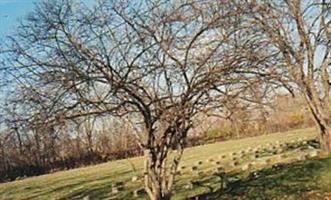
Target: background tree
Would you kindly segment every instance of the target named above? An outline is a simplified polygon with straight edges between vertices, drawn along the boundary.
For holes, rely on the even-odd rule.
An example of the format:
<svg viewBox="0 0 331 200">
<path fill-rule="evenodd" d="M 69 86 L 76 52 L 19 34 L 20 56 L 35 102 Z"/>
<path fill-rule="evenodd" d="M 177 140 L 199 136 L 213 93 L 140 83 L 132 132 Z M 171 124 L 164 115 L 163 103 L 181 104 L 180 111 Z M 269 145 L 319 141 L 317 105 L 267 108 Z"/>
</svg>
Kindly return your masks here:
<svg viewBox="0 0 331 200">
<path fill-rule="evenodd" d="M 281 73 L 284 80 L 291 81 L 294 87 L 304 96 L 305 100 L 320 133 L 322 148 L 329 152 L 331 151 L 331 128 L 329 124 L 330 102 L 330 85 L 331 43 L 330 39 L 331 17 L 331 2 L 326 0 L 306 1 L 297 0 L 289 1 L 274 1 L 270 0 L 262 1 L 257 1 L 253 0 L 248 2 L 245 8 L 249 7 L 250 11 L 247 18 L 247 22 L 259 36 L 258 42 L 259 48 L 269 52 L 270 56 L 273 56 L 274 69 L 273 74 Z"/>
</svg>

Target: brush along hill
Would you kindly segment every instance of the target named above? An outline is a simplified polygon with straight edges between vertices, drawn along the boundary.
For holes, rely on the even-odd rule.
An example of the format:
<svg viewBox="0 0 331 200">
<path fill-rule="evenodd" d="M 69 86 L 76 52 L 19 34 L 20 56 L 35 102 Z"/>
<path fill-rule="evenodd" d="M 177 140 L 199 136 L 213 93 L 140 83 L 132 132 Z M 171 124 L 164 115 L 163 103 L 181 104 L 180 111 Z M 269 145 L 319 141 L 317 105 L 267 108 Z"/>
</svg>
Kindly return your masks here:
<svg viewBox="0 0 331 200">
<path fill-rule="evenodd" d="M 187 199 L 201 197 L 200 199 L 322 199 L 331 197 L 331 158 L 320 152 L 314 129 L 302 129 L 293 131 L 211 144 L 189 148 L 185 151 L 178 175 L 173 199 Z M 38 199 L 146 199 L 143 189 L 142 171 L 143 161 L 142 157 L 119 160 L 98 165 L 71 170 L 0 184 L 0 200 L 19 199 L 33 200 Z"/>
</svg>

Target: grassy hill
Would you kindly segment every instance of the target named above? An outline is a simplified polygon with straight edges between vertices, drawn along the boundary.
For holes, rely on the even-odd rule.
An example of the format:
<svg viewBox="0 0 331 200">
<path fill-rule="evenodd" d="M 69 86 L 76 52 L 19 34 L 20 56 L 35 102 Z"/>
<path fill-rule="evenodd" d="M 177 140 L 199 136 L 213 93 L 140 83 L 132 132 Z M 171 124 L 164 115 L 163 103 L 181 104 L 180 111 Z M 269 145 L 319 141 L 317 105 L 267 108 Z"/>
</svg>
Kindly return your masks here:
<svg viewBox="0 0 331 200">
<path fill-rule="evenodd" d="M 317 137 L 314 129 L 302 129 L 294 131 L 267 135 L 188 148 L 185 152 L 181 166 L 180 174 L 177 178 L 176 189 L 174 193 L 174 199 L 184 199 L 190 196 L 200 195 L 207 199 L 320 199 L 324 196 L 331 196 L 331 158 L 323 156 L 317 156 L 316 143 L 312 139 Z M 15 199 L 82 199 L 87 196 L 91 199 L 134 199 L 132 192 L 143 185 L 141 180 L 132 181 L 132 177 L 141 177 L 143 162 L 143 157 L 120 160 L 103 164 L 34 177 L 7 183 L 0 184 L 0 200 Z M 215 169 L 224 167 L 226 174 L 225 189 L 221 189 L 221 178 L 213 175 Z M 118 193 L 112 193 L 112 185 L 117 182 L 124 182 L 124 189 Z M 199 171 L 191 172 L 191 166 L 197 166 Z M 144 195 L 138 198 L 145 199 Z"/>
</svg>

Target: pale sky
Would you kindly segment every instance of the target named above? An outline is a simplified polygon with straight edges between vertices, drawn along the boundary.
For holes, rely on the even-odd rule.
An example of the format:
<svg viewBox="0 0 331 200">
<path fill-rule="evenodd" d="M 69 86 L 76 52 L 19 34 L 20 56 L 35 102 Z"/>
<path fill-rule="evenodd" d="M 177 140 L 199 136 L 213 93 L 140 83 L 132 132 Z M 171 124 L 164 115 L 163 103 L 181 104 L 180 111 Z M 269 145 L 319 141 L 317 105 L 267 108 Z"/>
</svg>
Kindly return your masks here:
<svg viewBox="0 0 331 200">
<path fill-rule="evenodd" d="M 7 35 L 14 31 L 14 27 L 18 24 L 18 19 L 23 17 L 28 13 L 33 10 L 34 4 L 34 2 L 36 2 L 39 0 L 0 0 L 0 41 L 3 41 L 5 35 Z"/>
<path fill-rule="evenodd" d="M 14 27 L 18 25 L 18 21 L 20 18 L 24 18 L 27 14 L 33 10 L 35 2 L 39 2 L 43 0 L 0 0 L 0 42 L 3 41 L 4 37 L 14 31 L 16 31 Z M 81 0 L 88 5 L 93 4 L 94 0 Z"/>
</svg>

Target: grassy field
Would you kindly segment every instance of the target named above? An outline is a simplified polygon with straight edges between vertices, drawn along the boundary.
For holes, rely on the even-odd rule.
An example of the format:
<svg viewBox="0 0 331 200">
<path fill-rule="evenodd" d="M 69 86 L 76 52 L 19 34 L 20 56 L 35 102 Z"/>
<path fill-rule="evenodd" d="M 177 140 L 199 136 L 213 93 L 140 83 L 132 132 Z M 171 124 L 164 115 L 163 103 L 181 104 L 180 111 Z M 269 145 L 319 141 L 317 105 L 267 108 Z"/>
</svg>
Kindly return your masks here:
<svg viewBox="0 0 331 200">
<path fill-rule="evenodd" d="M 312 152 L 317 152 L 313 147 L 315 143 L 309 143 L 311 139 L 316 137 L 314 129 L 304 129 L 289 132 L 277 133 L 263 136 L 217 143 L 189 148 L 185 151 L 180 174 L 177 178 L 176 188 L 173 199 L 184 199 L 189 196 L 200 195 L 205 199 L 322 199 L 331 195 L 331 158 L 320 156 L 315 157 Z M 0 184 L 0 200 L 19 199 L 82 199 L 87 196 L 91 199 L 133 199 L 133 191 L 143 185 L 141 181 L 131 181 L 132 176 L 141 176 L 143 162 L 142 157 L 120 160 L 94 166 L 82 168 L 45 175 L 7 183 Z M 220 166 L 225 168 L 227 179 L 227 188 L 222 190 L 220 178 L 212 175 L 214 170 Z M 112 184 L 120 181 L 125 182 L 124 190 L 116 194 L 112 193 Z M 191 166 L 196 165 L 199 160 L 202 164 L 198 166 L 199 174 L 194 175 L 190 170 Z M 187 183 L 192 180 L 196 181 L 193 189 L 186 189 Z M 255 151 L 258 151 L 259 158 L 255 158 Z M 238 163 L 234 166 L 233 156 Z M 314 157 L 306 159 L 303 155 Z"/>
</svg>

